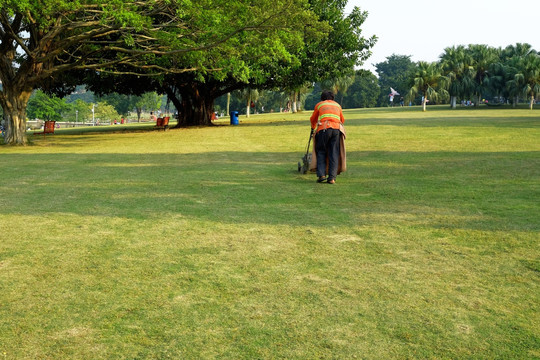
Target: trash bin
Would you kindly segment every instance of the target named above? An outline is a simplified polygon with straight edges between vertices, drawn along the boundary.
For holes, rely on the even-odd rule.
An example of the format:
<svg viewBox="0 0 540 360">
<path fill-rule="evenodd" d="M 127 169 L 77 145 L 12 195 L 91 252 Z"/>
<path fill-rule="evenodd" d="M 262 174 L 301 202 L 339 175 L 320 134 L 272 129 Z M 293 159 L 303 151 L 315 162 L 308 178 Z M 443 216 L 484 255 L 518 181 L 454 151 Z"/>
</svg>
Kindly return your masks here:
<svg viewBox="0 0 540 360">
<path fill-rule="evenodd" d="M 239 114 L 238 111 L 233 111 L 231 112 L 230 113 L 230 124 L 233 125 L 237 125 L 239 124 L 238 115 Z"/>
</svg>

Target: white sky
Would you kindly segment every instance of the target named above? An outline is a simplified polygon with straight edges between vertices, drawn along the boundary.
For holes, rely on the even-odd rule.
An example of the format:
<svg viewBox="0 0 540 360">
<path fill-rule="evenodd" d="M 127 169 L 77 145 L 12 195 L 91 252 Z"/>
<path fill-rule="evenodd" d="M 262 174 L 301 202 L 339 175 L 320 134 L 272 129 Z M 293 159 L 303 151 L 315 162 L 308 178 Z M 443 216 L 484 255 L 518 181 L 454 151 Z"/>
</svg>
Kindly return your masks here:
<svg viewBox="0 0 540 360">
<path fill-rule="evenodd" d="M 346 14 L 355 6 L 370 13 L 362 27 L 362 34 L 365 38 L 376 34 L 379 40 L 372 50 L 373 54 L 362 67 L 375 73 L 374 64 L 386 61 L 387 57 L 393 54 L 400 55 L 411 55 L 411 61 L 437 61 L 445 48 L 456 45 L 485 44 L 494 47 L 504 47 L 518 43 L 529 43 L 535 50 L 540 51 L 540 0 L 450 0 L 446 1 L 434 0 L 349 0 L 346 10 Z"/>
</svg>

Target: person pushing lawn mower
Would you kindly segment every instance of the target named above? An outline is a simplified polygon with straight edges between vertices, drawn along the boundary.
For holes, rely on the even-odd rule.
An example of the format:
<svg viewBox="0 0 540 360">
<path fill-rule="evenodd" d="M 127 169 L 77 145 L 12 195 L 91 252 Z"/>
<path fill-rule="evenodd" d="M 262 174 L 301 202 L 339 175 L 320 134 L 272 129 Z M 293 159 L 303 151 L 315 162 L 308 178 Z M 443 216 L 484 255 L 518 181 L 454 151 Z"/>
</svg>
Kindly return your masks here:
<svg viewBox="0 0 540 360">
<path fill-rule="evenodd" d="M 326 182 L 330 184 L 335 184 L 337 175 L 346 170 L 345 130 L 343 125 L 345 121 L 341 107 L 338 103 L 334 101 L 334 94 L 330 91 L 326 90 L 321 93 L 321 100 L 316 106 L 310 118 L 311 126 L 311 135 L 315 134 L 314 139 L 314 149 L 311 161 L 311 169 L 316 169 L 318 183 Z"/>
</svg>

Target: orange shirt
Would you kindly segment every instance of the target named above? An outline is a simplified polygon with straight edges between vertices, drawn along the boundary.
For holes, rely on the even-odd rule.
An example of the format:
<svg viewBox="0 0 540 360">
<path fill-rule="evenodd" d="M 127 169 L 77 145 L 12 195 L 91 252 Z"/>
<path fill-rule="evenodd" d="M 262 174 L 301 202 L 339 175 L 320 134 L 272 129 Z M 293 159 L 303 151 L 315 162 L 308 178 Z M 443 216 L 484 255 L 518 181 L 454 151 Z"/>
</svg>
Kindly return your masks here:
<svg viewBox="0 0 540 360">
<path fill-rule="evenodd" d="M 313 129 L 317 128 L 317 132 L 324 129 L 330 128 L 339 129 L 341 124 L 345 122 L 341 106 L 336 102 L 332 100 L 327 100 L 319 102 L 316 106 L 310 118 L 311 128 Z"/>
</svg>

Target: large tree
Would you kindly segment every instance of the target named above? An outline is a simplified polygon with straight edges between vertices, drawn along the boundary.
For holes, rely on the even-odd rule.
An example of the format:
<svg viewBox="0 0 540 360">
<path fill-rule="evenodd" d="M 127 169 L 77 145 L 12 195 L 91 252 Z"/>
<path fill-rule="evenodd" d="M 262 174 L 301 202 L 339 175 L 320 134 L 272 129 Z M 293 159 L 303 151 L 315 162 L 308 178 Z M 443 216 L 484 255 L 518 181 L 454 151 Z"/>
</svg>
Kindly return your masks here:
<svg viewBox="0 0 540 360">
<path fill-rule="evenodd" d="M 388 95 L 392 88 L 399 92 L 401 94 L 405 94 L 408 89 L 408 81 L 411 73 L 415 68 L 415 64 L 411 60 L 409 55 L 399 55 L 393 54 L 386 58 L 386 61 L 376 64 L 376 71 L 378 75 L 378 81 L 381 88 L 378 103 L 381 107 L 384 104 L 388 104 Z"/>
<path fill-rule="evenodd" d="M 30 118 L 34 119 L 49 120 L 60 121 L 62 113 L 67 111 L 69 107 L 64 99 L 61 99 L 55 96 L 49 96 L 41 91 L 36 91 L 30 98 L 28 104 L 28 114 Z"/>
<path fill-rule="evenodd" d="M 189 53 L 180 53 L 147 59 L 152 66 L 148 68 L 150 77 L 142 81 L 138 78 L 130 78 L 125 76 L 129 72 L 118 67 L 115 73 L 123 76 L 104 75 L 94 76 L 91 82 L 93 91 L 138 92 L 142 82 L 146 86 L 145 90 L 154 89 L 161 93 L 165 93 L 179 112 L 178 126 L 211 124 L 214 100 L 219 97 L 232 91 L 246 87 L 257 88 L 275 78 L 276 70 L 297 62 L 297 53 L 310 38 L 323 36 L 329 26 L 318 19 L 310 8 L 309 0 L 256 0 L 248 2 L 240 1 L 205 1 L 192 2 L 205 20 L 201 25 L 201 29 L 206 26 L 209 32 L 219 28 L 231 35 L 217 47 Z M 169 70 L 160 74 L 158 69 L 165 69 Z M 234 31 L 241 27 L 244 31 Z"/>
<path fill-rule="evenodd" d="M 345 108 L 367 108 L 376 106 L 378 97 L 381 91 L 379 86 L 377 77 L 370 71 L 364 70 L 357 70 L 355 76 L 353 84 L 349 87 L 346 95 L 343 100 L 342 107 Z"/>
<path fill-rule="evenodd" d="M 113 0 L 106 3 L 94 0 L 83 0 L 79 1 L 59 0 L 36 1 L 26 0 L 0 0 L 0 80 L 3 86 L 0 92 L 0 100 L 7 126 L 5 141 L 9 144 L 26 144 L 25 127 L 26 107 L 33 90 L 37 88 L 50 88 L 59 86 L 58 78 L 61 74 L 73 69 L 102 69 L 110 65 L 122 63 L 140 65 L 141 53 L 160 51 L 159 42 L 155 36 L 159 30 L 172 24 L 153 24 L 150 20 L 160 14 L 166 14 L 172 22 L 170 4 L 165 1 L 156 0 L 143 2 L 132 0 Z M 113 52 L 117 54 L 116 58 L 104 60 L 101 55 L 106 52 Z M 109 41 L 103 46 L 97 46 L 105 39 Z"/>
<path fill-rule="evenodd" d="M 308 81 L 320 80 L 323 76 L 332 77 L 348 72 L 369 54 L 369 48 L 375 39 L 366 40 L 360 36 L 360 26 L 367 15 L 356 9 L 345 18 L 343 11 L 346 1 L 339 0 L 280 0 L 226 1 L 202 0 L 190 3 L 193 14 L 197 14 L 198 22 L 190 18 L 207 42 L 221 37 L 216 28 L 228 35 L 213 48 L 207 46 L 199 51 L 173 53 L 166 56 L 145 56 L 147 75 L 153 75 L 143 80 L 137 77 L 125 77 L 133 72 L 123 64 L 118 64 L 113 71 L 93 73 L 90 81 L 92 90 L 98 93 L 108 91 L 127 92 L 137 95 L 144 91 L 153 90 L 166 94 L 179 112 L 178 126 L 210 124 L 215 99 L 234 90 L 247 87 L 256 88 L 268 88 L 283 87 L 297 98 L 296 92 Z M 109 51 L 108 55 L 112 58 L 117 55 Z"/>
<path fill-rule="evenodd" d="M 482 44 L 476 44 L 474 45 L 469 45 L 465 51 L 471 58 L 471 66 L 473 69 L 475 90 L 474 88 L 475 106 L 478 106 L 481 102 L 484 92 L 489 91 L 490 80 L 489 82 L 491 66 L 499 60 L 496 49 Z"/>
<path fill-rule="evenodd" d="M 529 106 L 532 111 L 536 98 L 540 93 L 540 56 L 536 53 L 529 53 L 528 55 L 513 58 L 512 77 L 508 82 L 508 87 L 514 89 L 515 93 L 521 94 L 529 99 Z"/>
<path fill-rule="evenodd" d="M 346 1 L 338 0 L 328 0 L 291 1 L 273 0 L 247 12 L 249 16 L 243 20 L 247 23 L 257 22 L 253 26 L 261 30 L 254 32 L 245 32 L 236 37 L 231 38 L 231 46 L 219 52 L 208 52 L 204 54 L 205 63 L 215 62 L 214 71 L 199 71 L 191 73 L 171 73 L 157 83 L 180 112 L 178 126 L 210 124 L 215 99 L 231 91 L 249 87 L 261 89 L 281 89 L 289 93 L 294 104 L 306 82 L 312 82 L 329 78 L 334 79 L 351 73 L 355 65 L 361 64 L 370 54 L 369 49 L 375 43 L 375 38 L 366 39 L 361 36 L 361 26 L 368 15 L 357 8 L 345 17 L 344 8 Z M 171 57 L 170 62 L 176 67 L 185 60 L 181 57 Z M 243 11 L 236 20 L 242 21 Z"/>
<path fill-rule="evenodd" d="M 538 70 L 539 66 L 534 64 L 539 55 L 530 44 L 522 43 L 518 43 L 514 45 L 510 45 L 505 48 L 500 50 L 500 61 L 493 66 L 496 72 L 498 82 L 492 82 L 494 89 L 512 98 L 514 108 L 517 104 L 520 96 L 530 96 L 527 92 L 526 78 L 534 78 L 534 71 Z M 534 89 L 534 85 L 529 88 Z"/>
<path fill-rule="evenodd" d="M 105 3 L 100 0 L 49 0 L 45 1 L 23 0 L 0 0 L 0 77 L 3 87 L 0 93 L 0 101 L 7 124 L 6 142 L 10 144 L 26 144 L 25 115 L 27 102 L 34 89 L 41 88 L 55 92 L 65 89 L 68 80 L 78 81 L 66 75 L 70 72 L 84 70 L 98 71 L 100 75 L 108 71 L 134 75 L 175 71 L 179 73 L 198 71 L 213 71 L 218 64 L 207 67 L 204 61 L 207 57 L 201 56 L 213 48 L 228 42 L 234 37 L 240 45 L 244 31 L 257 31 L 256 21 L 241 25 L 235 18 L 258 17 L 256 8 L 259 3 L 268 4 L 270 0 L 255 0 L 251 2 L 255 10 L 250 14 L 243 1 L 200 0 L 196 2 L 175 0 L 110 0 Z M 181 66 L 174 68 L 168 63 L 158 59 L 172 54 L 183 57 Z M 259 17 L 260 25 L 264 26 L 264 17 Z M 294 3 L 302 0 L 282 1 Z M 221 64 L 225 64 L 225 58 L 221 57 Z"/>
<path fill-rule="evenodd" d="M 472 65 L 472 58 L 465 50 L 465 46 L 460 45 L 446 48 L 440 57 L 440 61 L 444 75 L 447 76 L 450 82 L 449 85 L 448 90 L 450 97 L 450 103 L 452 108 L 456 108 L 457 99 L 462 98 L 473 93 L 475 88 L 474 83 L 474 69 Z"/>
</svg>

